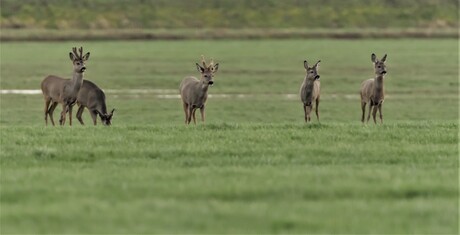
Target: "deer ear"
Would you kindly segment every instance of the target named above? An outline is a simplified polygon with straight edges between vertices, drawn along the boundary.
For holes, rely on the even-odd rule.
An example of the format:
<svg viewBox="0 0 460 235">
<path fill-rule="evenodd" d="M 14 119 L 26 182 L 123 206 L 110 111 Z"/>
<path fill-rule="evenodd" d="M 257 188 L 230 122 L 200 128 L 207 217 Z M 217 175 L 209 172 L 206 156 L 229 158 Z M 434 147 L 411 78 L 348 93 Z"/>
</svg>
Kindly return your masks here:
<svg viewBox="0 0 460 235">
<path fill-rule="evenodd" d="M 304 68 L 306 69 L 310 68 L 308 66 L 308 63 L 305 59 L 304 62 Z"/>
<path fill-rule="evenodd" d="M 378 62 L 377 61 L 376 56 L 373 52 L 371 56 L 371 61 L 374 63 Z"/>
<path fill-rule="evenodd" d="M 87 52 L 83 57 L 82 59 L 85 61 L 89 59 L 90 53 L 91 52 Z"/>
<path fill-rule="evenodd" d="M 197 63 L 196 62 L 197 70 L 201 73 L 205 72 L 204 71 L 204 68 L 202 67 Z"/>
<path fill-rule="evenodd" d="M 219 67 L 219 63 L 216 63 L 213 67 L 213 73 L 217 72 Z"/>
<path fill-rule="evenodd" d="M 318 61 L 315 65 L 314 67 L 318 70 L 320 66 L 319 67 L 321 60 L 318 60 Z"/>
<path fill-rule="evenodd" d="M 110 112 L 110 116 L 113 116 L 115 109 L 112 109 L 111 114 Z"/>
<path fill-rule="evenodd" d="M 75 59 L 74 55 L 71 51 L 69 54 L 69 56 L 71 61 L 74 61 Z"/>
<path fill-rule="evenodd" d="M 382 58 L 381 61 L 384 62 L 386 61 L 387 55 L 386 53 Z"/>
</svg>

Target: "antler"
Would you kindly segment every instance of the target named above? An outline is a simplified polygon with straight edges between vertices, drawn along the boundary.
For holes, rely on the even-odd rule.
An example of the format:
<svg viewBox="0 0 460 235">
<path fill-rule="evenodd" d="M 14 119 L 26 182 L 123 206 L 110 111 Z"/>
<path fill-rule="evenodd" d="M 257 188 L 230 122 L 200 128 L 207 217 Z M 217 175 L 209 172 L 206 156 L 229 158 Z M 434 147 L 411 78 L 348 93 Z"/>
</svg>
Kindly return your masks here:
<svg viewBox="0 0 460 235">
<path fill-rule="evenodd" d="M 207 67 L 204 55 L 201 55 L 202 61 L 202 65 L 203 63 L 204 68 L 208 68 Z"/>
<path fill-rule="evenodd" d="M 207 68 L 212 69 L 210 70 L 214 72 L 215 68 L 214 65 L 214 61 L 212 57 L 211 60 L 209 64 L 209 67 Z"/>
<path fill-rule="evenodd" d="M 77 53 L 77 49 L 78 48 L 74 47 L 73 46 L 72 51 L 75 57 L 75 60 L 83 60 L 83 49 L 81 46 L 78 50 L 78 51 Z"/>
<path fill-rule="evenodd" d="M 202 59 L 202 64 L 204 68 L 209 69 L 213 69 L 214 63 L 213 58 L 211 58 L 209 63 L 207 65 L 206 62 L 204 55 L 201 55 Z"/>
<path fill-rule="evenodd" d="M 79 59 L 82 60 L 83 58 L 83 49 L 81 46 L 79 49 L 80 54 Z"/>
<path fill-rule="evenodd" d="M 211 60 L 209 64 L 209 67 L 212 67 L 214 64 L 213 58 L 211 58 Z"/>
<path fill-rule="evenodd" d="M 78 59 L 79 57 L 77 52 L 77 48 L 75 46 L 74 48 L 73 46 L 72 51 L 75 57 L 75 59 Z"/>
</svg>

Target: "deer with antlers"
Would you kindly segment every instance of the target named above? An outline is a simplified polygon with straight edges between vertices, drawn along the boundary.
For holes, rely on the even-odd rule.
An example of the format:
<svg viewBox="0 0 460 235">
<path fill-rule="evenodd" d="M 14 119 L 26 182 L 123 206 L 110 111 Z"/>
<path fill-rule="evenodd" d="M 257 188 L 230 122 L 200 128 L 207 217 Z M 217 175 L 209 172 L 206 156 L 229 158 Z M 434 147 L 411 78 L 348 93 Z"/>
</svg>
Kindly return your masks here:
<svg viewBox="0 0 460 235">
<path fill-rule="evenodd" d="M 45 107 L 44 111 L 45 115 L 45 122 L 48 126 L 48 115 L 53 126 L 55 125 L 53 117 L 53 113 L 58 103 L 62 104 L 63 109 L 61 113 L 61 116 L 59 121 L 60 125 L 64 125 L 65 121 L 66 113 L 69 112 L 69 124 L 72 125 L 72 108 L 76 101 L 79 92 L 83 82 L 83 75 L 86 69 L 85 62 L 89 59 L 90 53 L 88 52 L 83 56 L 83 47 L 78 48 L 79 53 L 77 53 L 77 49 L 75 46 L 69 54 L 71 60 L 73 64 L 73 75 L 72 79 L 65 79 L 57 76 L 51 75 L 48 76 L 42 81 L 41 86 L 45 101 Z"/>
<path fill-rule="evenodd" d="M 185 114 L 185 123 L 190 124 L 192 117 L 195 124 L 196 124 L 195 113 L 196 109 L 200 108 L 201 117 L 203 124 L 205 120 L 205 105 L 207 100 L 208 94 L 208 88 L 214 84 L 213 78 L 218 69 L 219 63 L 214 64 L 212 57 L 209 64 L 206 63 L 204 56 L 202 56 L 202 65 L 196 64 L 197 69 L 201 76 L 200 80 L 192 76 L 185 77 L 181 83 L 179 88 Z"/>
<path fill-rule="evenodd" d="M 371 56 L 371 61 L 373 62 L 374 68 L 375 77 L 364 81 L 361 85 L 361 89 L 360 93 L 361 97 L 362 119 L 361 120 L 363 124 L 365 120 L 365 114 L 366 104 L 369 103 L 369 111 L 367 119 L 367 123 L 369 121 L 372 109 L 373 120 L 376 125 L 376 116 L 377 110 L 379 111 L 380 123 L 383 124 L 383 119 L 382 108 L 384 100 L 384 83 L 383 85 L 384 77 L 387 74 L 385 62 L 387 57 L 386 53 L 379 61 L 373 52 Z"/>
</svg>

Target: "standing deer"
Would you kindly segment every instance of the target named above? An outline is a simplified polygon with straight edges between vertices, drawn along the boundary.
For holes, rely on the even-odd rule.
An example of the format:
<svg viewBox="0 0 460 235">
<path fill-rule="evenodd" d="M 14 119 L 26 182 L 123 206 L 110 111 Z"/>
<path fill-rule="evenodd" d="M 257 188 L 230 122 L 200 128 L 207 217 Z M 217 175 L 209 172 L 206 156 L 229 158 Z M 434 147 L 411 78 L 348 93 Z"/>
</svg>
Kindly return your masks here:
<svg viewBox="0 0 460 235">
<path fill-rule="evenodd" d="M 304 63 L 304 67 L 306 70 L 306 74 L 300 89 L 300 97 L 303 104 L 305 119 L 305 123 L 311 121 L 311 117 L 310 114 L 312 110 L 313 106 L 313 102 L 315 102 L 315 110 L 318 122 L 319 122 L 319 113 L 320 91 L 320 76 L 318 73 L 319 65 L 321 61 L 320 60 L 313 66 L 309 68 L 308 63 L 305 59 Z"/>
<path fill-rule="evenodd" d="M 83 75 L 86 69 L 85 62 L 89 59 L 90 53 L 88 52 L 83 57 L 83 49 L 81 46 L 79 49 L 80 54 L 77 53 L 77 48 L 74 47 L 69 54 L 71 60 L 73 64 L 73 75 L 72 79 L 66 79 L 52 75 L 47 76 L 42 82 L 41 85 L 42 92 L 45 100 L 45 122 L 48 126 L 48 116 L 50 117 L 52 125 L 55 125 L 53 117 L 53 113 L 58 103 L 62 104 L 63 109 L 61 113 L 61 116 L 59 121 L 60 125 L 64 125 L 65 121 L 66 113 L 69 112 L 69 124 L 72 125 L 72 108 L 76 101 L 78 93 L 82 85 L 83 79 Z"/>
<path fill-rule="evenodd" d="M 214 65 L 213 59 L 207 66 L 204 56 L 202 56 L 202 66 L 196 63 L 197 70 L 201 73 L 201 77 L 199 81 L 197 78 L 191 76 L 185 77 L 181 83 L 179 88 L 185 114 L 185 124 L 190 124 L 192 116 L 195 124 L 196 124 L 195 113 L 196 109 L 200 108 L 202 122 L 204 123 L 205 119 L 205 106 L 208 94 L 208 88 L 213 85 L 214 81 L 213 82 L 214 73 L 216 73 L 218 69 L 219 64 L 217 63 Z"/>
<path fill-rule="evenodd" d="M 373 62 L 374 66 L 375 77 L 364 81 L 361 85 L 361 89 L 360 93 L 361 97 L 362 119 L 361 120 L 364 124 L 365 116 L 365 112 L 366 104 L 369 103 L 369 111 L 366 123 L 370 118 L 371 111 L 372 109 L 373 120 L 376 125 L 376 113 L 378 108 L 381 124 L 383 124 L 382 106 L 384 101 L 384 86 L 383 81 L 385 76 L 387 72 L 385 62 L 387 57 L 386 53 L 379 62 L 376 56 L 373 52 L 371 56 L 371 61 Z"/>
<path fill-rule="evenodd" d="M 96 125 L 97 123 L 97 115 L 99 115 L 102 123 L 107 126 L 111 125 L 111 121 L 115 110 L 114 108 L 109 114 L 107 111 L 104 92 L 95 84 L 92 81 L 84 80 L 81 88 L 78 94 L 77 99 L 77 104 L 79 107 L 76 116 L 80 123 L 84 125 L 82 117 L 83 112 L 85 107 L 88 109 L 93 120 L 93 124 Z"/>
</svg>

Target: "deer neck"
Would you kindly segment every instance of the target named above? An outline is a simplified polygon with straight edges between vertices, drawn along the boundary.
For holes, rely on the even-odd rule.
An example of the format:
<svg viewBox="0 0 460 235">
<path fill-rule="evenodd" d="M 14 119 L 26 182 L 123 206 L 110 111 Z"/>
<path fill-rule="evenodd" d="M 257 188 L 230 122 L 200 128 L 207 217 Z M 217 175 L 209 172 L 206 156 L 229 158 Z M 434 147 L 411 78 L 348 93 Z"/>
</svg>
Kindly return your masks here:
<svg viewBox="0 0 460 235">
<path fill-rule="evenodd" d="M 374 87 L 375 91 L 376 94 L 381 93 L 383 93 L 384 88 L 384 84 L 383 82 L 384 76 L 382 75 L 378 75 L 377 77 L 376 75 Z"/>
<path fill-rule="evenodd" d="M 308 91 L 308 89 L 312 90 L 313 89 L 315 80 L 305 78 L 305 86 Z"/>
<path fill-rule="evenodd" d="M 200 91 L 203 93 L 207 93 L 209 86 L 209 84 L 202 80 L 201 83 Z"/>
<path fill-rule="evenodd" d="M 314 84 L 315 80 L 313 80 L 305 78 L 305 89 L 307 94 L 311 94 L 313 90 L 314 86 Z"/>
<path fill-rule="evenodd" d="M 100 107 L 99 110 L 99 112 L 103 114 L 107 114 L 107 110 L 105 102 L 103 102 Z"/>
<path fill-rule="evenodd" d="M 105 99 L 105 95 L 104 95 L 100 93 L 95 97 L 97 97 L 96 100 L 97 100 L 97 104 L 95 108 L 99 113 L 103 114 L 107 114 L 107 108 Z"/>
<path fill-rule="evenodd" d="M 313 97 L 314 84 L 315 80 L 311 79 L 308 79 L 306 76 L 305 78 L 302 87 L 301 93 L 302 99 L 302 101 L 306 103 L 306 105 L 310 105 L 312 101 Z"/>
<path fill-rule="evenodd" d="M 83 73 L 80 73 L 74 72 L 71 81 L 71 85 L 73 89 L 73 90 L 77 94 L 80 89 L 82 85 L 83 81 Z"/>
<path fill-rule="evenodd" d="M 380 103 L 384 98 L 384 92 L 383 75 L 378 75 L 374 80 L 374 91 L 373 100 L 375 103 L 376 104 L 380 104 Z"/>
</svg>

